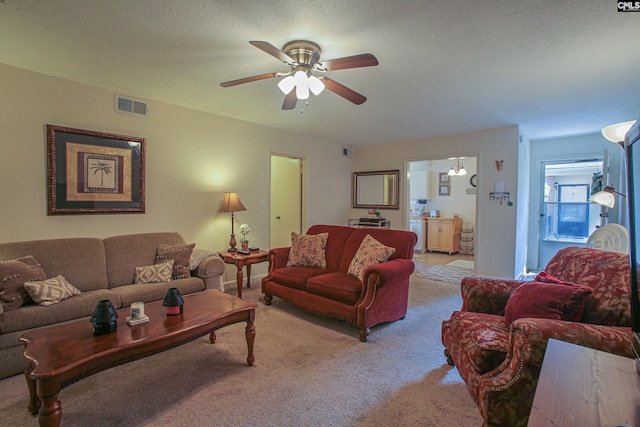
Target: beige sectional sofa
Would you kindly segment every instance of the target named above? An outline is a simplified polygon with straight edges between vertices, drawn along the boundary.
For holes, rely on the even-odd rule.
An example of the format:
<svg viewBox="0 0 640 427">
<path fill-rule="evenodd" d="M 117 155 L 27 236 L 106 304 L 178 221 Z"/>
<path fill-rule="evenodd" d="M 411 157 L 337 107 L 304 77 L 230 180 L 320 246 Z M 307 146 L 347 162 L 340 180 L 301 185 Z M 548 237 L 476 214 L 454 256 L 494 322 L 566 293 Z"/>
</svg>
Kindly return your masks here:
<svg viewBox="0 0 640 427">
<path fill-rule="evenodd" d="M 87 318 L 87 330 L 90 334 L 92 326 L 88 320 L 100 300 L 109 299 L 116 308 L 124 308 L 137 301 L 148 302 L 163 299 L 168 288 L 175 287 L 183 294 L 198 292 L 208 288 L 223 289 L 222 276 L 226 265 L 214 252 L 194 250 L 191 261 L 198 265 L 190 273 L 190 277 L 159 283 L 134 284 L 135 268 L 155 264 L 157 248 L 161 244 L 172 246 L 186 245 L 184 240 L 179 233 L 168 232 L 125 235 L 106 238 L 71 238 L 5 243 L 0 243 L 0 261 L 11 260 L 30 255 L 36 259 L 49 279 L 61 275 L 82 293 L 48 306 L 29 304 L 6 311 L 0 304 L 0 379 L 21 373 L 24 369 L 23 345 L 18 338 L 28 330 L 83 318 Z"/>
</svg>

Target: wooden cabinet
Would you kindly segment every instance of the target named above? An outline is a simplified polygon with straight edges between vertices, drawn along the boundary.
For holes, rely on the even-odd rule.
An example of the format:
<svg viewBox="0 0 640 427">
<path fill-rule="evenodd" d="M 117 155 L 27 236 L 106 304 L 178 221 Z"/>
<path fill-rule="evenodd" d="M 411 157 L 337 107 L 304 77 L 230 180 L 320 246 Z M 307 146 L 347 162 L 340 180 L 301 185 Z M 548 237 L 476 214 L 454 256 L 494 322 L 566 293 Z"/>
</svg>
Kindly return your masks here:
<svg viewBox="0 0 640 427">
<path fill-rule="evenodd" d="M 431 252 L 435 251 L 453 253 L 460 251 L 460 238 L 462 222 L 462 218 L 429 218 L 427 221 L 427 249 Z"/>
</svg>

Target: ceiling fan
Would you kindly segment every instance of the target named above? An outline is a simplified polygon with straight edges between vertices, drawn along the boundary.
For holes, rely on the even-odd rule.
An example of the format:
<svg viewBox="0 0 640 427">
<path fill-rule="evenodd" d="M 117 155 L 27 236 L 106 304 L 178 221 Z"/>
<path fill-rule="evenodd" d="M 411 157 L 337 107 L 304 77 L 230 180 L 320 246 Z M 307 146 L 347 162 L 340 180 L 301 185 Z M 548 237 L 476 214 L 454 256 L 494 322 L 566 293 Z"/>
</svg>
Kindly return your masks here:
<svg viewBox="0 0 640 427">
<path fill-rule="evenodd" d="M 325 87 L 336 94 L 357 105 L 364 103 L 367 98 L 351 89 L 325 76 L 316 77 L 311 71 L 323 73 L 331 71 L 372 66 L 378 65 L 378 60 L 374 55 L 367 53 L 324 61 L 320 61 L 320 47 L 314 42 L 298 40 L 287 43 L 282 50 L 265 41 L 250 41 L 249 43 L 288 65 L 291 70 L 287 73 L 277 72 L 262 74 L 221 83 L 222 88 L 272 78 L 283 77 L 277 85 L 286 96 L 282 108 L 284 110 L 290 110 L 295 108 L 298 99 L 307 99 L 310 91 L 317 96 Z"/>
</svg>

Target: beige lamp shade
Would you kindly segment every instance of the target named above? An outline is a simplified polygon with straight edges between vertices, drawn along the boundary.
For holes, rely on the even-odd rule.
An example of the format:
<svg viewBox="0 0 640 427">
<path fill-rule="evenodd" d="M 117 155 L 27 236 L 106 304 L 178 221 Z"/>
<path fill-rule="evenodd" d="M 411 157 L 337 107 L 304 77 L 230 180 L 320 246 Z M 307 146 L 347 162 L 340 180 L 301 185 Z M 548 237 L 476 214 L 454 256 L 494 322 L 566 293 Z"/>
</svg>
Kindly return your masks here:
<svg viewBox="0 0 640 427">
<path fill-rule="evenodd" d="M 237 192 L 225 192 L 224 199 L 220 208 L 219 212 L 232 212 L 245 211 L 246 208 L 241 201 Z"/>
</svg>

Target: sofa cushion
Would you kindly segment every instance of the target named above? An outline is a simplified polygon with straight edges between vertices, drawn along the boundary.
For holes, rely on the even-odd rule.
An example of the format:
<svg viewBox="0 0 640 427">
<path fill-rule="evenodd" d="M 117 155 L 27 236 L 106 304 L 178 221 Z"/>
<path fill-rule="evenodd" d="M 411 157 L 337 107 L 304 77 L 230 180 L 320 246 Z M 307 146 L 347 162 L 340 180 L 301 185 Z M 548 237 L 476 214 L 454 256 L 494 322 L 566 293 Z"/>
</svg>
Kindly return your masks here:
<svg viewBox="0 0 640 427">
<path fill-rule="evenodd" d="M 107 289 L 98 289 L 100 290 L 87 291 L 61 301 L 59 303 L 49 306 L 44 306 L 33 304 L 24 306 L 19 309 L 6 312 L 0 317 L 0 331 L 2 334 L 34 328 L 52 325 L 58 323 L 78 319 L 83 317 L 87 317 L 87 331 L 89 336 L 91 335 L 91 325 L 88 320 L 88 316 L 92 315 L 98 302 L 105 299 L 109 299 L 116 308 L 120 308 L 120 299 L 118 295 Z"/>
<path fill-rule="evenodd" d="M 363 282 L 354 276 L 348 274 L 336 272 L 326 274 L 312 277 L 307 280 L 306 288 L 309 293 L 321 296 L 350 305 L 354 305 L 359 299 L 363 289 Z"/>
<path fill-rule="evenodd" d="M 29 281 L 25 282 L 24 286 L 33 301 L 37 304 L 43 306 L 50 306 L 73 296 L 81 293 L 78 289 L 66 280 L 61 274 L 56 277 L 41 281 Z"/>
<path fill-rule="evenodd" d="M 143 283 L 162 283 L 171 281 L 173 272 L 174 260 L 172 259 L 163 263 L 146 266 L 136 267 L 134 279 L 134 284 Z"/>
<path fill-rule="evenodd" d="M 472 368 L 481 374 L 486 373 L 496 368 L 505 360 L 509 341 L 509 326 L 505 322 L 503 316 L 483 313 L 456 311 L 452 315 L 449 321 L 449 326 L 452 338 L 456 340 L 461 349 L 460 353 L 466 356 Z M 458 369 L 464 369 L 461 365 Z"/>
<path fill-rule="evenodd" d="M 291 248 L 287 262 L 286 267 L 300 266 L 309 267 L 326 268 L 326 256 L 325 256 L 328 233 L 322 233 L 315 235 L 303 235 L 293 232 L 291 234 Z"/>
<path fill-rule="evenodd" d="M 29 255 L 12 260 L 0 261 L 0 301 L 4 311 L 8 311 L 16 309 L 32 301 L 24 285 L 27 280 L 42 280 L 46 279 L 46 274 L 36 259 Z"/>
<path fill-rule="evenodd" d="M 396 251 L 395 248 L 385 246 L 368 234 L 362 241 L 349 266 L 348 273 L 356 277 L 363 282 L 364 278 L 364 274 L 366 269 L 374 265 L 384 262 Z"/>
<path fill-rule="evenodd" d="M 120 286 L 134 284 L 135 267 L 155 264 L 155 260 L 157 252 L 157 245 L 162 244 L 174 246 L 183 245 L 186 243 L 179 233 L 171 232 L 159 232 L 157 233 L 146 233 L 125 235 L 108 237 L 103 240 L 106 259 L 106 266 L 108 277 L 109 288 L 114 288 Z M 75 282 L 65 275 L 71 282 L 75 284 Z"/>
<path fill-rule="evenodd" d="M 325 267 L 329 270 L 334 271 L 338 271 L 341 265 L 343 254 L 347 240 L 356 229 L 352 227 L 319 224 L 321 225 L 314 225 L 307 230 L 307 235 L 316 235 L 322 233 L 329 233 L 325 253 L 327 266 Z M 348 271 L 345 266 L 344 272 Z"/>
<path fill-rule="evenodd" d="M 181 279 L 190 277 L 190 272 L 189 268 L 191 255 L 196 244 L 194 243 L 176 246 L 171 246 L 164 244 L 159 244 L 157 248 L 155 264 L 161 264 L 170 260 L 174 260 L 173 268 L 172 279 Z"/>
<path fill-rule="evenodd" d="M 516 289 L 509 298 L 505 310 L 505 321 L 509 324 L 518 318 L 542 318 L 571 321 L 579 321 L 584 311 L 585 298 L 593 293 L 592 288 L 557 280 L 546 275 L 540 275 L 540 278 L 549 282 L 536 281 L 525 282 Z"/>
<path fill-rule="evenodd" d="M 312 267 L 287 267 L 273 270 L 270 279 L 285 286 L 305 290 L 307 284 L 307 280 L 312 277 L 329 273 L 329 270 Z"/>
<path fill-rule="evenodd" d="M 123 308 L 128 307 L 134 302 L 147 302 L 163 300 L 169 288 L 178 288 L 181 294 L 184 295 L 205 290 L 205 284 L 201 279 L 194 277 L 190 277 L 185 279 L 177 279 L 170 282 L 141 284 L 134 284 L 122 286 L 113 289 L 112 291 L 117 294 Z M 188 310 L 188 303 L 183 309 Z"/>
</svg>

